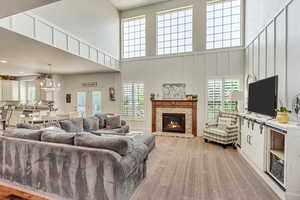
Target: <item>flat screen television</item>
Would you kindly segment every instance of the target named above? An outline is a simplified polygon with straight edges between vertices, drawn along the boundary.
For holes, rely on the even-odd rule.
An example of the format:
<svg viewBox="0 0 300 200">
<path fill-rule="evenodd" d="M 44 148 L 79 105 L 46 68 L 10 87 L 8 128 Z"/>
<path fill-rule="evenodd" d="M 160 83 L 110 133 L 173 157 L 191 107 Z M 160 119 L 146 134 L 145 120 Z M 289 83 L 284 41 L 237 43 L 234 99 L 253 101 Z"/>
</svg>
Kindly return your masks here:
<svg viewBox="0 0 300 200">
<path fill-rule="evenodd" d="M 275 76 L 249 84 L 248 107 L 248 111 L 270 116 L 275 117 L 276 115 L 275 109 L 277 108 L 277 102 L 278 96 L 277 98 L 278 90 L 278 76 Z"/>
</svg>

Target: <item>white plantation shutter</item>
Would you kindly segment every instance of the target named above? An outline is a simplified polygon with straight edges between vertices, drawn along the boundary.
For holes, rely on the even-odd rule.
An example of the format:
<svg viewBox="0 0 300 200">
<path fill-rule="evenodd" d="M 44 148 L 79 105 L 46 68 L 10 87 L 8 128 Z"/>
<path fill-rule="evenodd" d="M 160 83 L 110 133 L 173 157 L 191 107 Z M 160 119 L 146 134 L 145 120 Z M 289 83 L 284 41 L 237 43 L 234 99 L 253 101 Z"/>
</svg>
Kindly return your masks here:
<svg viewBox="0 0 300 200">
<path fill-rule="evenodd" d="M 240 89 L 240 84 L 239 80 L 231 79 L 225 79 L 224 82 L 224 103 L 223 110 L 227 112 L 232 112 L 236 110 L 236 106 L 237 106 L 235 101 L 231 101 L 231 93 L 234 91 L 239 91 Z"/>
<path fill-rule="evenodd" d="M 222 104 L 222 90 L 223 92 L 222 85 L 222 80 L 220 79 L 218 80 L 209 80 L 208 83 L 208 120 L 215 120 L 217 117 L 218 113 L 221 108 Z"/>
<path fill-rule="evenodd" d="M 240 80 L 236 79 L 210 79 L 212 80 L 208 80 L 208 120 L 216 120 L 218 116 L 219 110 L 223 110 L 227 112 L 231 112 L 235 111 L 236 107 L 236 102 L 232 101 L 231 100 L 231 93 L 234 91 L 239 91 L 240 89 Z"/>
<path fill-rule="evenodd" d="M 142 83 L 124 83 L 123 86 L 123 96 L 122 111 L 123 115 L 132 117 L 143 118 L 144 116 L 144 84 Z"/>
</svg>

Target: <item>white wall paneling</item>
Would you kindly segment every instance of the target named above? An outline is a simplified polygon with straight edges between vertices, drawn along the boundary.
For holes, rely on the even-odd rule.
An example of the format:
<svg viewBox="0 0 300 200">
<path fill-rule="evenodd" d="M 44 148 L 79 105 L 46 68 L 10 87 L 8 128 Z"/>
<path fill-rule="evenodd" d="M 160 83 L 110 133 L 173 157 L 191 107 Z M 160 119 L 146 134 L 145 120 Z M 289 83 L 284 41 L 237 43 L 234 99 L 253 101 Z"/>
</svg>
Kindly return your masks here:
<svg viewBox="0 0 300 200">
<path fill-rule="evenodd" d="M 18 14 L 14 16 L 13 17 L 13 25 L 12 30 L 16 32 L 32 38 L 34 37 L 35 26 L 34 19 L 35 21 L 34 17 L 31 16 L 26 14 Z"/>
<path fill-rule="evenodd" d="M 268 25 L 267 23 L 264 29 L 258 34 L 259 40 L 258 50 L 259 54 L 258 59 L 259 60 L 255 61 L 257 59 L 255 55 L 253 56 L 251 52 L 256 52 L 251 50 L 253 46 L 256 47 L 256 40 L 251 41 L 246 49 L 246 72 L 247 70 L 247 64 L 251 68 L 253 58 L 254 58 L 254 63 L 259 62 L 259 79 L 276 75 L 279 77 L 279 89 L 278 94 L 280 102 L 284 105 L 288 105 L 292 109 L 292 101 L 296 94 L 300 92 L 299 78 L 300 70 L 299 66 L 300 58 L 299 54 L 300 50 L 299 46 L 300 40 L 300 30 L 298 22 L 300 17 L 300 2 L 293 0 L 284 5 Z"/>
<path fill-rule="evenodd" d="M 292 103 L 295 96 L 299 93 L 300 93 L 300 86 L 299 82 L 300 78 L 300 66 L 299 68 L 300 58 L 299 54 L 300 50 L 300 28 L 299 24 L 300 10 L 300 1 L 296 0 L 295 0 L 288 6 L 287 13 L 287 48 L 287 88 L 288 104 L 290 108 L 292 107 Z"/>
<path fill-rule="evenodd" d="M 39 20 L 37 20 L 36 23 L 36 39 L 47 44 L 52 44 L 53 40 L 53 36 L 52 27 L 46 24 Z"/>
<path fill-rule="evenodd" d="M 252 74 L 253 76 L 254 72 L 254 47 L 253 43 L 249 45 L 249 59 L 248 57 L 249 65 L 249 74 Z"/>
<path fill-rule="evenodd" d="M 11 18 L 8 17 L 0 19 L 0 27 L 7 28 L 5 29 L 9 29 L 10 25 L 10 19 Z"/>
<path fill-rule="evenodd" d="M 275 75 L 275 29 L 274 22 L 272 22 L 267 28 L 267 77 L 270 77 Z"/>
<path fill-rule="evenodd" d="M 68 50 L 68 38 L 67 34 L 66 34 L 63 32 L 59 30 L 55 29 L 53 31 L 54 36 L 53 34 L 53 36 L 54 46 L 63 50 Z"/>
<path fill-rule="evenodd" d="M 98 60 L 96 55 L 103 54 L 109 61 L 107 67 L 112 67 L 110 60 L 117 60 L 115 69 L 119 69 L 119 58 L 115 58 L 107 53 L 75 36 L 69 33 L 57 26 L 52 24 L 38 16 L 30 12 L 25 12 L 27 13 L 22 13 L 2 19 L 0 19 L 0 26 L 7 29 L 47 44 L 79 56 L 102 65 L 105 65 L 105 62 L 97 62 Z M 92 52 L 89 51 L 92 50 Z"/>
<path fill-rule="evenodd" d="M 275 33 L 276 38 L 275 47 L 276 47 L 276 51 L 275 56 L 276 54 L 275 61 L 275 72 L 279 77 L 279 85 L 278 83 L 279 88 L 278 90 L 279 100 L 284 104 L 282 105 L 286 105 L 287 100 L 286 95 L 286 14 L 285 10 L 279 15 L 278 15 L 275 21 L 276 23 L 276 35 Z"/>
<path fill-rule="evenodd" d="M 266 39 L 266 31 L 264 30 L 259 36 L 259 79 L 263 79 L 266 78 L 266 71 L 267 62 L 266 58 L 267 56 Z"/>
<path fill-rule="evenodd" d="M 80 56 L 81 56 L 88 59 L 89 57 L 89 46 L 87 44 L 80 42 Z"/>
<path fill-rule="evenodd" d="M 259 60 L 260 62 L 259 53 L 259 38 L 256 38 L 256 39 L 253 44 L 253 73 L 258 80 L 260 76 L 259 73 Z"/>
</svg>

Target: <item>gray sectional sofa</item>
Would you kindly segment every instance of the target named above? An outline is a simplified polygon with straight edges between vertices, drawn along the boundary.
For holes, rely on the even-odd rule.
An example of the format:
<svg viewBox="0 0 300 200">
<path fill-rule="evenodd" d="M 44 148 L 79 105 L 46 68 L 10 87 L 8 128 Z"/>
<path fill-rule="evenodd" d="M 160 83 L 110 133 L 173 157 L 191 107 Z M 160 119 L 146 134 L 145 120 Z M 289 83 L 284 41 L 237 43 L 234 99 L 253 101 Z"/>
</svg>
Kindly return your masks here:
<svg viewBox="0 0 300 200">
<path fill-rule="evenodd" d="M 61 122 L 48 123 L 39 127 L 26 124 L 19 124 L 17 129 L 10 129 L 5 132 L 4 136 L 0 136 L 0 178 L 14 183 L 28 187 L 34 190 L 48 193 L 55 196 L 55 199 L 90 200 L 128 200 L 131 196 L 139 184 L 146 176 L 147 162 L 148 155 L 155 145 L 155 138 L 153 134 L 149 133 L 123 133 L 128 131 L 128 127 L 122 129 L 125 125 L 123 121 L 118 130 L 115 130 L 119 120 L 111 121 L 104 120 L 108 127 L 104 127 L 100 124 L 103 116 L 97 116 L 96 118 L 78 119 L 69 120 Z M 111 134 L 107 133 L 112 130 Z"/>
</svg>

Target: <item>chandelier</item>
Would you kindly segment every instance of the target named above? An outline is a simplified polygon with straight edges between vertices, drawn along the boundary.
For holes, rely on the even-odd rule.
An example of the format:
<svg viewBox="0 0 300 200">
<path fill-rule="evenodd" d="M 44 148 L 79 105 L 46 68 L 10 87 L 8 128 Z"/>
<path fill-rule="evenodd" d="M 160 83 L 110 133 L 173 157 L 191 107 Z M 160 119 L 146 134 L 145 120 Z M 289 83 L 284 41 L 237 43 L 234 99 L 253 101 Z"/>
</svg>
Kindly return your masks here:
<svg viewBox="0 0 300 200">
<path fill-rule="evenodd" d="M 49 91 L 53 91 L 59 89 L 60 89 L 61 85 L 59 82 L 54 80 L 52 74 L 52 65 L 50 64 L 48 64 L 49 68 L 49 73 L 47 74 L 45 74 L 40 77 L 41 81 L 40 82 L 40 88 L 43 90 Z"/>
</svg>

